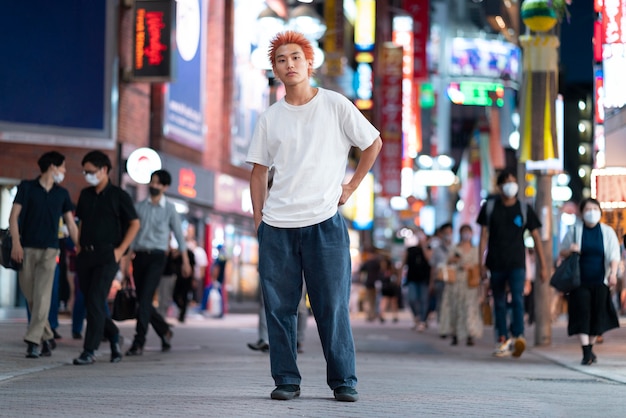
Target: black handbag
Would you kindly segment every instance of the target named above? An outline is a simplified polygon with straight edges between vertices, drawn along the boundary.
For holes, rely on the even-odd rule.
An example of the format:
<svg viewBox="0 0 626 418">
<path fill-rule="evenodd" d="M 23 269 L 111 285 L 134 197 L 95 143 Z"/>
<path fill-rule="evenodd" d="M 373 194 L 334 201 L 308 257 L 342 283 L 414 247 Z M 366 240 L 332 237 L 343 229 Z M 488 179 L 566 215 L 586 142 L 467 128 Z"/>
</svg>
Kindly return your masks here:
<svg viewBox="0 0 626 418">
<path fill-rule="evenodd" d="M 137 316 L 138 302 L 135 289 L 130 279 L 126 278 L 122 283 L 122 288 L 117 292 L 113 302 L 112 319 L 118 321 L 122 321 L 130 319 L 136 319 Z"/>
<path fill-rule="evenodd" d="M 22 264 L 15 261 L 11 258 L 12 246 L 12 238 L 9 229 L 0 229 L 0 264 L 6 268 L 20 271 Z"/>
<path fill-rule="evenodd" d="M 573 253 L 562 261 L 560 265 L 556 269 L 550 280 L 550 285 L 559 291 L 564 293 L 568 293 L 580 286 L 580 272 L 579 261 L 580 257 L 579 253 Z"/>
</svg>

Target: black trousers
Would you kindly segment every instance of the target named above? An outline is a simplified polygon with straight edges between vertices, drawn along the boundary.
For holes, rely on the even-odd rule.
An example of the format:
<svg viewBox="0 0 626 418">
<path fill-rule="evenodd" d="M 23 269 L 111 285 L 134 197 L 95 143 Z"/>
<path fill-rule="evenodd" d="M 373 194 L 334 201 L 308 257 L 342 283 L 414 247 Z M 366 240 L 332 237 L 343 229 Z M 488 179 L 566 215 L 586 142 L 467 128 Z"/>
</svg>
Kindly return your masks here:
<svg viewBox="0 0 626 418">
<path fill-rule="evenodd" d="M 106 311 L 105 306 L 112 282 L 119 268 L 118 264 L 115 259 L 113 246 L 100 248 L 92 251 L 81 251 L 76 257 L 76 270 L 79 280 L 79 285 L 84 296 L 87 324 L 83 347 L 85 351 L 92 353 L 97 350 L 104 335 L 110 341 L 117 341 L 119 330 Z"/>
<path fill-rule="evenodd" d="M 151 324 L 158 336 L 162 338 L 169 330 L 169 326 L 161 315 L 157 312 L 152 303 L 155 292 L 158 286 L 165 267 L 166 257 L 164 251 L 151 251 L 147 252 L 137 251 L 133 260 L 133 275 L 138 301 L 138 310 L 136 326 L 136 332 L 133 343 L 134 346 L 140 347 L 144 346 L 148 329 L 148 325 Z"/>
<path fill-rule="evenodd" d="M 179 275 L 176 280 L 174 289 L 173 296 L 174 301 L 179 309 L 179 319 L 184 319 L 185 317 L 189 301 L 189 295 L 192 289 L 192 277 L 184 278 Z"/>
</svg>

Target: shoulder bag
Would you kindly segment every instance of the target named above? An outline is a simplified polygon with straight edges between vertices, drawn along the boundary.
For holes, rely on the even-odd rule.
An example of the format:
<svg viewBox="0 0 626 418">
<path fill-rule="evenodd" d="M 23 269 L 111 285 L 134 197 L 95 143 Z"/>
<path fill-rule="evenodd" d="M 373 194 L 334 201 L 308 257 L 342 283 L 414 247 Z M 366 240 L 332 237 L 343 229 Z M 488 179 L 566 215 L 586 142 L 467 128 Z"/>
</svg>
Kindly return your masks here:
<svg viewBox="0 0 626 418">
<path fill-rule="evenodd" d="M 564 293 L 568 293 L 580 286 L 580 267 L 579 265 L 580 253 L 572 253 L 565 259 L 561 263 L 556 269 L 550 280 L 550 285 L 559 291 Z M 574 240 L 576 236 L 575 229 L 574 231 Z"/>
<path fill-rule="evenodd" d="M 136 319 L 137 316 L 138 302 L 134 285 L 130 278 L 126 277 L 122 283 L 122 288 L 118 290 L 114 299 L 112 313 L 111 317 L 113 320 L 120 321 L 131 319 Z"/>
</svg>

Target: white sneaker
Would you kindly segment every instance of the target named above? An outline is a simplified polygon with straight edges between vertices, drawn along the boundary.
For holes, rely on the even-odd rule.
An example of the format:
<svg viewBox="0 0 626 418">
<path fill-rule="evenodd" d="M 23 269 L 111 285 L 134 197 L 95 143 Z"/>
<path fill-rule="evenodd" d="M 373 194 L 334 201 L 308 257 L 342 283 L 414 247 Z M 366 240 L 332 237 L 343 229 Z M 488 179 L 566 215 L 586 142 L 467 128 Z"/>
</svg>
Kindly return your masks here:
<svg viewBox="0 0 626 418">
<path fill-rule="evenodd" d="M 426 327 L 425 323 L 421 322 L 420 322 L 417 327 L 417 331 L 419 332 L 423 332 L 426 328 Z"/>
<path fill-rule="evenodd" d="M 513 341 L 512 339 L 507 339 L 506 341 L 497 345 L 495 350 L 493 353 L 494 356 L 499 357 L 506 357 L 511 355 L 511 348 Z"/>
</svg>

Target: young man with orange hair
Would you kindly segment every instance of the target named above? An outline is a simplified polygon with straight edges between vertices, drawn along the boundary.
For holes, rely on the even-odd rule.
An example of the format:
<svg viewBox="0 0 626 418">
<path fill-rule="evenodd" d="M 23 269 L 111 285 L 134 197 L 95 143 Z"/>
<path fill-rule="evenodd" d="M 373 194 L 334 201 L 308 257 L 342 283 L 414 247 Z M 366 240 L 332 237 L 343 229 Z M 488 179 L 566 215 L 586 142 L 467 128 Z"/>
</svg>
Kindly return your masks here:
<svg viewBox="0 0 626 418">
<path fill-rule="evenodd" d="M 259 270 L 268 326 L 271 372 L 277 387 L 271 394 L 272 399 L 287 400 L 299 396 L 301 378 L 297 365 L 297 313 L 304 277 L 312 310 L 316 320 L 327 365 L 327 382 L 337 400 L 351 402 L 358 400 L 354 343 L 350 324 L 349 305 L 351 274 L 348 231 L 344 220 L 338 210 L 349 198 L 373 165 L 382 145 L 379 133 L 347 98 L 335 92 L 311 86 L 310 79 L 313 69 L 313 49 L 309 41 L 300 33 L 289 31 L 278 34 L 271 42 L 268 54 L 276 77 L 285 84 L 286 96 L 262 113 L 256 126 L 246 160 L 253 165 L 250 184 L 254 216 L 259 242 Z M 351 179 L 344 183 L 348 155 L 352 146 L 362 150 L 359 162 Z M 273 166 L 275 171 L 272 188 L 268 190 L 268 169 Z"/>
</svg>

